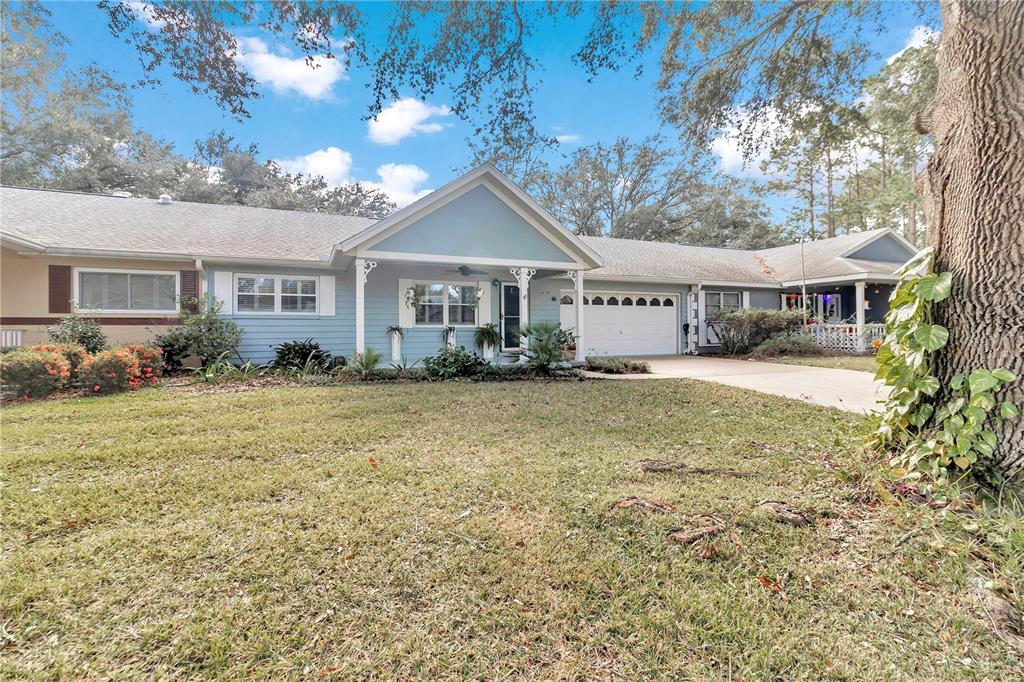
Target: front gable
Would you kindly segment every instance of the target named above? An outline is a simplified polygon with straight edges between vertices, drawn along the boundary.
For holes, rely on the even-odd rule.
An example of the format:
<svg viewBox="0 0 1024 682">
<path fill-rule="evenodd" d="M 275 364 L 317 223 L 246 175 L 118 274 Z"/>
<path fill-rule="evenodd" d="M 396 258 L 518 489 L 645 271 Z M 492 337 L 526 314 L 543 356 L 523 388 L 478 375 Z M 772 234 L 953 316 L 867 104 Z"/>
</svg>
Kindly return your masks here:
<svg viewBox="0 0 1024 682">
<path fill-rule="evenodd" d="M 852 259 L 898 263 L 904 263 L 916 253 L 915 249 L 911 248 L 903 241 L 892 234 L 884 234 L 845 254 L 844 257 Z"/>
<path fill-rule="evenodd" d="M 443 263 L 476 263 L 489 265 L 565 269 L 587 269 L 603 265 L 600 257 L 578 237 L 567 230 L 528 195 L 488 163 L 453 181 L 340 244 L 335 253 L 366 258 Z"/>
<path fill-rule="evenodd" d="M 373 251 L 456 256 L 467 258 L 479 257 L 489 259 L 501 258 L 572 263 L 571 257 L 483 183 L 474 187 L 373 245 Z"/>
</svg>

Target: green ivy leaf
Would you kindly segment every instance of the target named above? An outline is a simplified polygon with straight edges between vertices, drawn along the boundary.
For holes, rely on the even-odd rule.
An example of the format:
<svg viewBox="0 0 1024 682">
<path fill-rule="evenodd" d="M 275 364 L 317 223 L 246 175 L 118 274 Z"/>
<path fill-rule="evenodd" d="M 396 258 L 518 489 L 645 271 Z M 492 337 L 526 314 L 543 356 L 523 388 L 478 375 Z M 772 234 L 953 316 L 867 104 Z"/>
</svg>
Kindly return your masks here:
<svg viewBox="0 0 1024 682">
<path fill-rule="evenodd" d="M 950 379 L 950 387 L 955 390 L 960 390 L 963 386 L 966 378 L 963 373 L 957 373 Z"/>
<path fill-rule="evenodd" d="M 1004 368 L 998 368 L 992 371 L 992 375 L 997 379 L 1005 383 L 1010 382 L 1016 379 L 1016 375 L 1012 372 Z"/>
<path fill-rule="evenodd" d="M 948 340 L 949 334 L 948 330 L 942 325 L 932 325 L 922 324 L 914 331 L 914 338 L 929 351 L 935 351 L 943 347 Z"/>
<path fill-rule="evenodd" d="M 995 447 L 997 442 L 997 438 L 994 432 L 986 430 L 980 434 L 982 441 L 983 441 L 993 448 Z"/>
<path fill-rule="evenodd" d="M 1000 417 L 1007 420 L 1016 418 L 1020 413 L 1018 408 L 1013 404 L 1005 400 L 1000 407 Z"/>
<path fill-rule="evenodd" d="M 953 460 L 960 468 L 965 470 L 969 468 L 970 462 L 967 457 L 961 457 L 955 457 Z"/>
<path fill-rule="evenodd" d="M 923 299 L 931 301 L 939 301 L 943 300 L 949 296 L 952 288 L 952 276 L 950 272 L 927 274 L 919 280 L 916 287 L 916 291 Z"/>
<path fill-rule="evenodd" d="M 992 373 L 985 369 L 976 369 L 970 375 L 968 379 L 969 390 L 972 395 L 993 389 L 998 386 L 999 381 Z"/>
<path fill-rule="evenodd" d="M 934 396 L 940 387 L 940 381 L 935 377 L 930 375 L 926 375 L 917 380 L 915 384 L 917 389 L 929 396 Z"/>
<path fill-rule="evenodd" d="M 975 450 L 976 450 L 986 457 L 991 457 L 994 451 L 994 446 L 990 445 L 984 441 L 977 441 L 973 444 Z"/>
</svg>

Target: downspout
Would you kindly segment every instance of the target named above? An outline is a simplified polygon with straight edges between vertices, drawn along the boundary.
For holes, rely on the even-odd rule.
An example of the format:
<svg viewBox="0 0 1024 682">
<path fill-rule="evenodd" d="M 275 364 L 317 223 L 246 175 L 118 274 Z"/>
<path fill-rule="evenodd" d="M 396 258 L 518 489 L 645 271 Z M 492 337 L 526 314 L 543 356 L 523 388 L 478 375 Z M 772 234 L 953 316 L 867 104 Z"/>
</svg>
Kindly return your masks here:
<svg viewBox="0 0 1024 682">
<path fill-rule="evenodd" d="M 695 317 L 693 314 L 694 309 L 699 305 L 699 293 L 702 287 L 702 283 L 690 286 L 690 291 L 687 295 L 686 317 L 687 333 L 687 347 L 686 354 L 691 355 L 697 355 L 697 350 L 694 341 L 694 333 L 699 334 L 699 329 L 697 329 L 699 316 Z"/>
</svg>

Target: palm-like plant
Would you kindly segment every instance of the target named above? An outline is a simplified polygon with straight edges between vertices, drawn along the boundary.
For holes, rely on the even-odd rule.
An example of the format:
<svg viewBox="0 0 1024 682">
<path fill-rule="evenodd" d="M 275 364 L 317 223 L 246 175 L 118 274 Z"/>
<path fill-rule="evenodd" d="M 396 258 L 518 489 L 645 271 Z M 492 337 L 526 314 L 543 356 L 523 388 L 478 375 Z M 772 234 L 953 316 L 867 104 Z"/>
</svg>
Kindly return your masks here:
<svg viewBox="0 0 1024 682">
<path fill-rule="evenodd" d="M 488 323 L 476 328 L 474 335 L 474 344 L 477 349 L 482 350 L 486 347 L 497 348 L 501 342 L 501 335 L 496 325 L 492 323 Z"/>
</svg>

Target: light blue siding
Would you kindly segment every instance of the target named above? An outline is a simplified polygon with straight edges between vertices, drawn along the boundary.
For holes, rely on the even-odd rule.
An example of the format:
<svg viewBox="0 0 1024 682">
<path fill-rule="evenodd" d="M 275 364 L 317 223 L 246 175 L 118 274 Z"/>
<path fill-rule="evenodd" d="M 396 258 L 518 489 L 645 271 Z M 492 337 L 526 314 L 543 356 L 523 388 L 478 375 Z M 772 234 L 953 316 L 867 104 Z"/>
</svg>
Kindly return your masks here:
<svg viewBox="0 0 1024 682">
<path fill-rule="evenodd" d="M 215 290 L 215 272 L 222 271 L 274 275 L 296 275 L 315 276 L 331 274 L 336 276 L 335 294 L 336 316 L 250 315 L 236 313 L 228 316 L 242 328 L 243 334 L 239 352 L 242 359 L 262 363 L 270 362 L 274 356 L 274 346 L 286 341 L 312 338 L 320 344 L 323 349 L 335 355 L 350 355 L 354 344 L 354 275 L 351 271 L 347 272 L 296 268 L 279 268 L 231 266 L 213 266 L 207 268 L 207 280 L 210 294 L 215 297 L 221 294 Z"/>
<path fill-rule="evenodd" d="M 373 246 L 375 251 L 488 258 L 520 259 L 528 261 L 544 261 L 572 263 L 573 259 L 531 225 L 501 199 L 484 186 L 477 186 Z"/>
<path fill-rule="evenodd" d="M 914 252 L 909 250 L 896 239 L 888 234 L 875 240 L 847 256 L 849 258 L 899 263 L 904 263 L 913 256 Z"/>
</svg>

